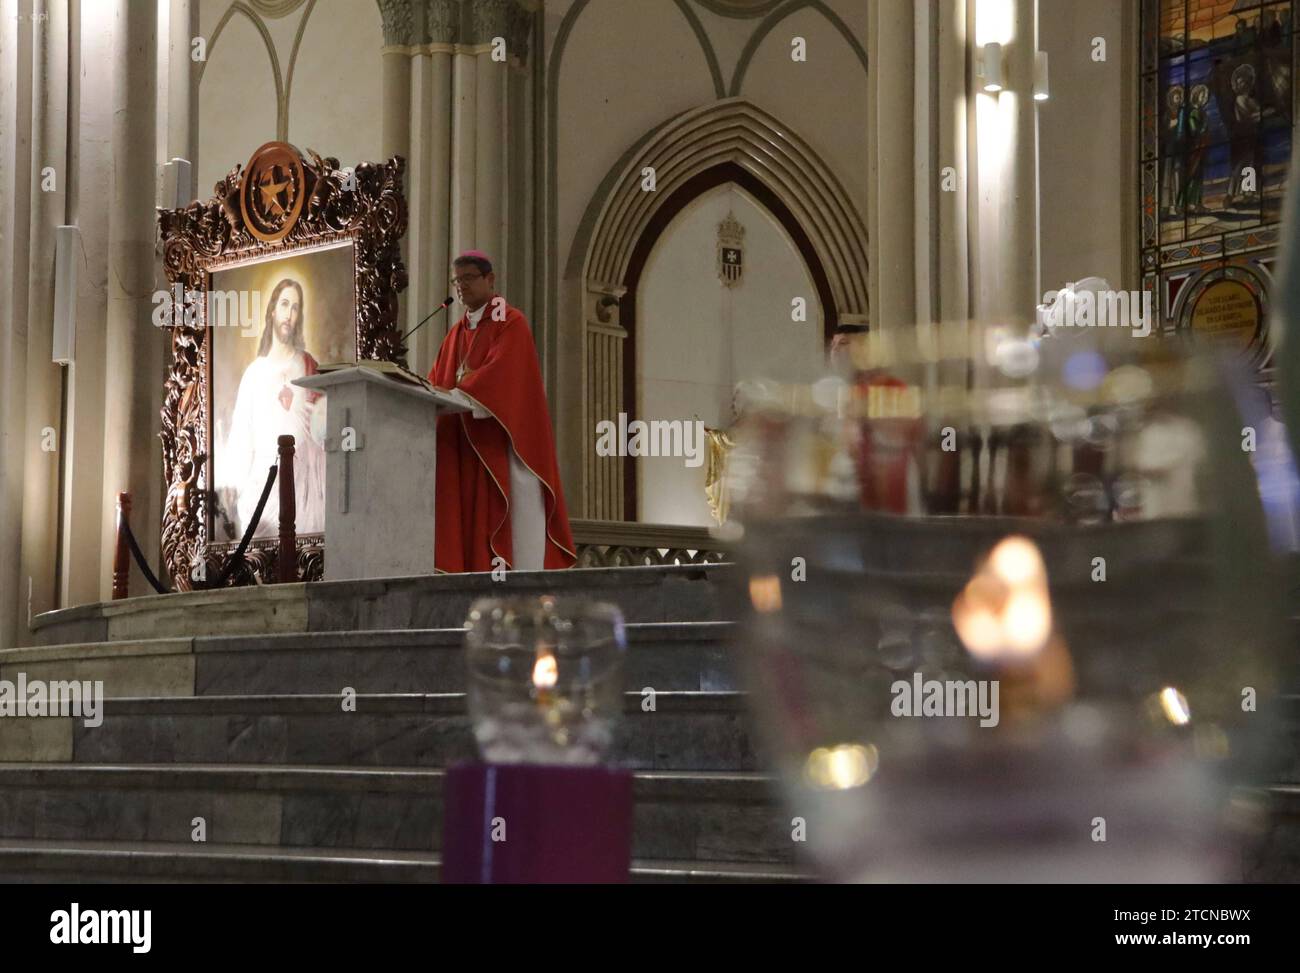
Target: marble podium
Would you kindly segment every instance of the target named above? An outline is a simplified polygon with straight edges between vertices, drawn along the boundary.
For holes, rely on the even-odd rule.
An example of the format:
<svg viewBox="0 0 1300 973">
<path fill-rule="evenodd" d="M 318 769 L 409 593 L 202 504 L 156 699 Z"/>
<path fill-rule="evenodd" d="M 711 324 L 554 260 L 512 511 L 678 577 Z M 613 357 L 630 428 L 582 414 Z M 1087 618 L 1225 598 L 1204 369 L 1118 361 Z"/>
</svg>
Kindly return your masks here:
<svg viewBox="0 0 1300 973">
<path fill-rule="evenodd" d="M 355 366 L 296 379 L 293 384 L 327 394 L 325 557 L 325 576 L 329 581 L 434 574 L 436 416 L 446 412 L 464 412 L 470 409 L 445 393 L 431 391 L 365 366 Z"/>
</svg>

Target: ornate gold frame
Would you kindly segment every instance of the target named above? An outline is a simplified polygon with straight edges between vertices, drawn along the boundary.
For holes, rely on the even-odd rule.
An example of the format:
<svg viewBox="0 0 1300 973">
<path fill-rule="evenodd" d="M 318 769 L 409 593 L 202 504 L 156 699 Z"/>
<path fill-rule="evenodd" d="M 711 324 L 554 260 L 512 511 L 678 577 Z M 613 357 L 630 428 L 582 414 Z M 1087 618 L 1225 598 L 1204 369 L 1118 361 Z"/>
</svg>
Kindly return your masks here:
<svg viewBox="0 0 1300 973">
<path fill-rule="evenodd" d="M 407 225 L 407 207 L 403 192 L 404 159 L 398 155 L 383 163 L 359 163 L 352 173 L 339 171 L 339 160 L 274 141 L 258 148 L 246 166 L 237 165 L 215 186 L 213 197 L 176 210 L 158 209 L 165 272 L 170 288 L 179 283 L 197 315 L 191 324 L 169 301 L 163 326 L 171 333 L 172 359 L 163 390 L 162 424 L 163 474 L 167 489 L 162 522 L 163 566 L 178 591 L 202 586 L 191 575 L 213 579 L 220 573 L 226 543 L 209 546 L 207 536 L 211 409 L 209 382 L 207 300 L 213 270 L 244 260 L 302 252 L 349 239 L 353 244 L 357 358 L 394 361 L 405 366 L 405 348 L 398 325 L 398 295 L 408 284 L 399 246 Z M 266 540 L 251 545 L 244 562 L 228 580 L 233 585 L 276 580 L 278 546 Z M 278 166 L 271 177 L 290 181 L 284 197 L 293 203 L 282 211 L 252 212 L 249 207 L 252 187 L 266 182 L 272 166 Z M 323 575 L 323 539 L 318 536 L 298 538 L 297 576 L 302 580 L 318 580 Z"/>
</svg>

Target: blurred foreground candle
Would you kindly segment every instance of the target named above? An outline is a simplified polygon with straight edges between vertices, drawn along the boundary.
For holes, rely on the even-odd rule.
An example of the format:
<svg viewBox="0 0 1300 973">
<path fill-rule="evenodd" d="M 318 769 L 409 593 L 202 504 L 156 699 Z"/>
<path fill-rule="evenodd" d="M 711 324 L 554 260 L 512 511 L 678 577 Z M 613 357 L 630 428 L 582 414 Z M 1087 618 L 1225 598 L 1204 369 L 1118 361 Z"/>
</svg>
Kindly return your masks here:
<svg viewBox="0 0 1300 973">
<path fill-rule="evenodd" d="M 740 421 L 729 482 L 738 535 L 730 594 L 757 729 L 784 786 L 790 814 L 806 821 L 805 851 L 828 879 L 853 881 L 1183 882 L 1241 880 L 1243 807 L 1259 805 L 1257 785 L 1269 779 L 1287 620 L 1281 558 L 1272 519 L 1296 516 L 1295 482 L 1242 451 L 1242 427 L 1261 427 L 1262 394 L 1237 368 L 1159 339 L 1089 333 L 1045 339 L 1012 361 L 973 327 L 970 334 L 893 358 L 888 373 L 915 403 L 920 515 L 892 516 L 874 501 L 871 464 L 848 463 L 862 481 L 846 490 L 840 454 L 861 459 L 863 441 L 888 434 L 897 418 L 866 403 L 769 386 Z M 1260 503 L 1290 484 L 1273 512 Z M 876 367 L 866 350 L 857 367 Z M 829 462 L 808 462 L 829 449 Z"/>
<path fill-rule="evenodd" d="M 623 673 L 626 639 L 623 618 L 615 605 L 544 596 L 537 598 L 481 598 L 472 605 L 466 624 L 469 709 L 479 750 L 486 762 L 595 765 L 605 760 L 612 744 L 614 729 L 622 713 Z"/>
<path fill-rule="evenodd" d="M 623 664 L 627 645 L 622 615 L 615 606 L 579 598 L 546 596 L 480 599 L 472 605 L 465 625 L 469 713 L 482 762 L 462 764 L 449 770 L 444 808 L 443 877 L 448 882 L 518 883 L 627 881 L 631 845 L 632 779 L 628 771 L 607 767 L 623 705 Z"/>
</svg>

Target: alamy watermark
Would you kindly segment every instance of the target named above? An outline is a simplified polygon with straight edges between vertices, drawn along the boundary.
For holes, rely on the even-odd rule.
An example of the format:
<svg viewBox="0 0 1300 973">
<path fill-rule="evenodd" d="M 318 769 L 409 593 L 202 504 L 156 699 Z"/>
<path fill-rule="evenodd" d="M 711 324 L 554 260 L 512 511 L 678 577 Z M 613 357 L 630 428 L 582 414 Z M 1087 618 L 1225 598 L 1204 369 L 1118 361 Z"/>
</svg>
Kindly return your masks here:
<svg viewBox="0 0 1300 973">
<path fill-rule="evenodd" d="M 134 909 L 130 910 L 82 909 L 78 902 L 72 902 L 69 908 L 51 912 L 50 942 L 54 944 L 130 944 L 134 953 L 148 953 L 151 948 L 151 910 Z"/>
<path fill-rule="evenodd" d="M 153 306 L 152 323 L 157 327 L 182 324 L 192 328 L 200 322 L 199 305 L 206 295 L 208 310 L 207 325 L 213 327 L 229 327 L 238 329 L 245 338 L 258 337 L 264 325 L 265 318 L 261 292 L 257 290 L 213 290 L 206 292 L 198 290 L 187 290 L 178 281 L 168 290 L 158 290 L 152 296 Z"/>
<path fill-rule="evenodd" d="M 82 719 L 85 726 L 92 728 L 101 726 L 103 718 L 103 682 L 84 680 L 29 680 L 25 672 L 18 672 L 16 680 L 0 679 L 0 717 L 77 717 Z"/>
<path fill-rule="evenodd" d="M 921 673 L 915 672 L 911 681 L 897 680 L 891 684 L 891 714 L 896 717 L 979 717 L 979 725 L 986 728 L 998 726 L 999 720 L 999 682 L 995 680 L 950 680 L 924 679 Z"/>
<path fill-rule="evenodd" d="M 596 425 L 597 440 L 596 451 L 598 456 L 669 457 L 685 457 L 687 467 L 698 467 L 703 463 L 706 444 L 706 432 L 703 420 L 634 420 L 629 423 L 626 412 L 619 412 L 617 423 L 612 420 L 600 420 Z"/>
<path fill-rule="evenodd" d="M 1134 337 L 1142 338 L 1151 334 L 1154 319 L 1152 293 L 1147 291 L 1100 290 L 1095 292 L 1083 289 L 1075 290 L 1068 287 L 1062 290 L 1045 291 L 1040 320 L 1048 331 L 1061 327 L 1131 327 Z"/>
</svg>

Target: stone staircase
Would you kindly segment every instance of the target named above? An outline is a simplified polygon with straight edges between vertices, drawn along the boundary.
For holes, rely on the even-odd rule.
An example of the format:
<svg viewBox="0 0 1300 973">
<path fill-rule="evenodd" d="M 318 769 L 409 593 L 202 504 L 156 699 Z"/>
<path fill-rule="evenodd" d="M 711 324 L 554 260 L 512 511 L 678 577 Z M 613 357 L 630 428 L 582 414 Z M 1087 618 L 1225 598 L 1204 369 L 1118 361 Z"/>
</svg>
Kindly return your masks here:
<svg viewBox="0 0 1300 973">
<path fill-rule="evenodd" d="M 0 881 L 428 882 L 438 878 L 444 768 L 475 753 L 465 706 L 461 625 L 475 597 L 504 594 L 579 593 L 618 604 L 627 620 L 626 715 L 616 741 L 616 760 L 635 772 L 634 882 L 800 881 L 811 874 L 797 859 L 789 821 L 755 741 L 736 673 L 738 603 L 745 590 L 731 563 L 511 573 L 500 585 L 479 574 L 272 586 L 131 599 L 52 612 L 35 619 L 35 646 L 0 651 L 0 678 L 103 679 L 107 698 L 102 726 L 51 717 L 0 720 Z M 1204 618 L 1166 594 L 1203 581 L 1206 551 L 1175 529 L 1154 526 L 1046 533 L 1038 539 L 1050 564 L 1078 565 L 1051 578 L 1059 622 L 1072 644 L 1156 639 L 1172 651 Z M 868 591 L 871 599 L 922 612 L 946 605 L 968 576 L 975 552 L 1024 523 L 887 519 L 835 535 L 841 576 L 822 575 L 829 589 Z M 1266 831 L 1243 865 L 1243 879 L 1292 882 L 1300 878 L 1300 695 L 1283 698 L 1284 753 L 1269 789 L 1273 813 Z M 1088 565 L 1098 552 L 1111 564 L 1110 584 L 1092 584 Z M 346 686 L 356 692 L 356 712 L 343 712 L 340 695 Z M 655 712 L 641 709 L 643 687 L 655 689 Z M 205 820 L 206 842 L 191 840 L 196 817 Z M 1145 608 L 1137 621 L 1123 617 L 1136 600 Z M 1099 664 L 1127 656 L 1112 650 Z"/>
<path fill-rule="evenodd" d="M 803 879 L 772 780 L 760 768 L 731 663 L 733 624 L 720 619 L 718 579 L 727 564 L 513 573 L 500 585 L 481 575 L 302 584 L 130 599 L 49 613 L 35 620 L 36 646 L 0 651 L 0 678 L 104 680 L 104 723 L 93 728 L 72 717 L 0 719 L 0 881 L 426 882 L 438 879 L 444 768 L 475 753 L 466 708 L 462 622 L 473 599 L 483 595 L 579 592 L 619 604 L 628 622 L 627 702 L 614 756 L 635 773 L 634 881 L 787 881 Z M 642 687 L 655 689 L 655 711 L 642 711 Z M 356 692 L 355 713 L 342 710 L 343 688 Z M 193 841 L 194 819 L 203 817 L 206 841 Z"/>
</svg>

